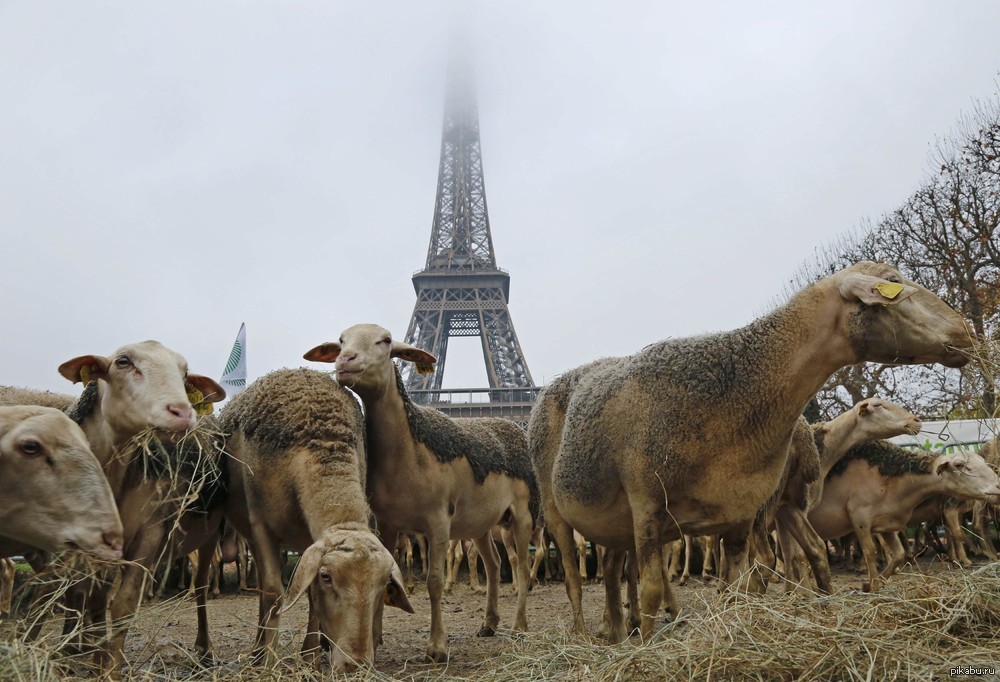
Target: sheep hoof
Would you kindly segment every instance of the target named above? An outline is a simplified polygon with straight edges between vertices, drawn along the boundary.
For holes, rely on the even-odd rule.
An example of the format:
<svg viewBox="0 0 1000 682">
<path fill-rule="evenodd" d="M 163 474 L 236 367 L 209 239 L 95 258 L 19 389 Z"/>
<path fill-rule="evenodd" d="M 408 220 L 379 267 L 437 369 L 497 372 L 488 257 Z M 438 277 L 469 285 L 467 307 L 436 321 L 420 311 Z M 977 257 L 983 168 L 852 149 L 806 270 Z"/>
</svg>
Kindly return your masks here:
<svg viewBox="0 0 1000 682">
<path fill-rule="evenodd" d="M 443 663 L 447 663 L 449 657 L 446 651 L 436 651 L 428 649 L 426 653 L 427 662 L 440 664 Z"/>
<path fill-rule="evenodd" d="M 212 651 L 207 651 L 199 655 L 198 660 L 199 665 L 204 668 L 211 668 L 218 665 L 218 661 Z"/>
<path fill-rule="evenodd" d="M 495 636 L 496 632 L 495 628 L 491 626 L 484 625 L 477 634 L 478 637 L 491 637 Z"/>
</svg>

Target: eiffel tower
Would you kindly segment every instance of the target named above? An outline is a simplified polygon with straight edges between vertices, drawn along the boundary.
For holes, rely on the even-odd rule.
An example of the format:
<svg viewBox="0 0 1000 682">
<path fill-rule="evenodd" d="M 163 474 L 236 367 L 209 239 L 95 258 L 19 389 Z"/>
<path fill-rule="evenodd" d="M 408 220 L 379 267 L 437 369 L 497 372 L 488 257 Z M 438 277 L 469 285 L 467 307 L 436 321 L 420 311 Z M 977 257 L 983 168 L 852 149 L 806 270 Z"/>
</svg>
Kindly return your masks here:
<svg viewBox="0 0 1000 682">
<path fill-rule="evenodd" d="M 403 363 L 403 380 L 414 402 L 429 404 L 454 416 L 504 416 L 525 424 L 533 401 L 539 390 L 534 384 L 508 310 L 510 275 L 497 266 L 488 216 L 480 144 L 478 112 L 470 62 L 452 57 L 449 66 L 437 191 L 431 235 L 424 269 L 414 274 L 412 280 L 417 297 L 405 341 L 434 354 L 438 359 L 433 373 L 419 374 L 411 363 Z M 450 337 L 480 337 L 490 388 L 441 390 Z"/>
</svg>

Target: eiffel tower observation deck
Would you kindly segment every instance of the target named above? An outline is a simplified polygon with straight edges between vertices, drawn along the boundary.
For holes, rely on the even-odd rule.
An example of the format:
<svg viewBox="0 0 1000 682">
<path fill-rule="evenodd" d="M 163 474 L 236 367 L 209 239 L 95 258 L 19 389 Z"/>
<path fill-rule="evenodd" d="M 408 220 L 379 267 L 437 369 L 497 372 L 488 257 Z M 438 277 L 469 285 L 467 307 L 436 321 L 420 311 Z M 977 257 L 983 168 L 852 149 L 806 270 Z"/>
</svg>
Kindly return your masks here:
<svg viewBox="0 0 1000 682">
<path fill-rule="evenodd" d="M 434 354 L 438 360 L 433 373 L 419 374 L 411 363 L 402 363 L 403 380 L 413 400 L 442 410 L 453 416 L 500 416 L 525 424 L 539 389 L 534 384 L 508 310 L 510 275 L 497 266 L 486 201 L 475 86 L 469 61 L 452 57 L 449 69 L 435 209 L 425 267 L 411 277 L 417 298 L 405 341 Z M 441 389 L 450 337 L 480 337 L 489 387 Z"/>
</svg>

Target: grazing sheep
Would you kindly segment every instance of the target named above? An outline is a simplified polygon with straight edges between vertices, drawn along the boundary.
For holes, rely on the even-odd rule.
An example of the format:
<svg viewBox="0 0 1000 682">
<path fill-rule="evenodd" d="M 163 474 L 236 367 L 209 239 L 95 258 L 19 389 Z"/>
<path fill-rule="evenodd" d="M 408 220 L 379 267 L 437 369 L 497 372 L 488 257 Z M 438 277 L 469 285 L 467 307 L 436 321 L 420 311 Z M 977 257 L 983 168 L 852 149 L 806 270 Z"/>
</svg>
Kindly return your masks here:
<svg viewBox="0 0 1000 682">
<path fill-rule="evenodd" d="M 282 613 L 309 591 L 310 622 L 302 652 L 315 657 L 319 649 L 321 633 L 332 642 L 333 669 L 339 672 L 351 671 L 361 662 L 372 663 L 380 632 L 379 618 L 384 597 L 389 604 L 412 613 L 401 574 L 391 554 L 368 526 L 370 511 L 365 495 L 366 466 L 363 417 L 356 399 L 327 375 L 310 369 L 278 370 L 257 380 L 225 406 L 220 420 L 228 434 L 230 495 L 226 511 L 227 521 L 253 544 L 260 589 L 259 624 L 254 653 L 274 661 L 273 643 Z M 302 553 L 286 598 L 281 600 L 282 585 L 279 553 L 282 548 Z"/>
<path fill-rule="evenodd" d="M 398 532 L 410 530 L 426 534 L 429 548 L 427 585 L 432 607 L 431 629 L 426 654 L 435 663 L 447 660 L 447 641 L 440 610 L 448 539 L 475 539 L 487 572 L 487 606 L 481 636 L 493 636 L 500 620 L 497 608 L 499 557 L 489 530 L 498 523 L 513 530 L 517 556 L 516 575 L 518 598 L 514 629 L 527 630 L 526 599 L 528 588 L 529 544 L 538 510 L 538 493 L 523 431 L 506 419 L 451 419 L 439 411 L 412 404 L 392 358 L 416 362 L 419 369 L 430 367 L 436 361 L 433 355 L 404 343 L 394 342 L 388 331 L 376 325 L 357 325 L 345 331 L 338 343 L 325 343 L 304 354 L 307 360 L 336 363 L 337 381 L 355 391 L 364 403 L 368 441 L 368 490 L 382 537 L 392 551 Z"/>
<path fill-rule="evenodd" d="M 864 591 L 878 591 L 883 580 L 897 567 L 894 557 L 886 573 L 879 575 L 876 562 L 876 550 L 872 533 L 892 534 L 906 527 L 916 507 L 929 498 L 942 494 L 967 499 L 997 499 L 1000 495 L 1000 480 L 979 454 L 970 451 L 935 456 L 922 452 L 907 452 L 888 441 L 874 441 L 856 447 L 849 451 L 833 469 L 826 481 L 823 496 L 818 506 L 809 513 L 809 520 L 822 537 L 828 539 L 854 532 L 860 543 L 868 574 L 863 586 Z M 899 554 L 898 537 L 886 536 L 893 555 Z"/>
<path fill-rule="evenodd" d="M 931 292 L 906 280 L 888 265 L 864 262 L 834 274 L 800 291 L 785 305 L 739 330 L 705 336 L 656 342 L 633 356 L 591 364 L 575 375 L 568 396 L 563 396 L 565 421 L 549 424 L 546 445 L 531 445 L 540 478 L 551 472 L 551 481 L 542 482 L 545 518 L 564 554 L 572 552 L 570 527 L 608 548 L 637 549 L 641 582 L 642 637 L 649 638 L 663 598 L 674 615 L 677 607 L 663 575 L 663 545 L 684 533 L 721 535 L 725 551 L 723 584 L 747 573 L 747 539 L 758 510 L 773 496 L 785 468 L 792 431 L 805 405 L 836 369 L 863 361 L 903 364 L 940 362 L 954 367 L 966 365 L 973 335 L 959 315 Z M 567 569 L 567 587 L 574 612 L 574 626 L 583 629 L 578 582 Z M 531 416 L 553 421 L 546 388 Z M 558 442 L 555 456 L 547 449 Z"/>
<path fill-rule="evenodd" d="M 80 428 L 56 408 L 36 406 L 0 406 L 0 532 L 11 544 L 20 543 L 52 552 L 76 548 L 109 557 L 121 557 L 122 525 L 109 485 Z"/>
</svg>

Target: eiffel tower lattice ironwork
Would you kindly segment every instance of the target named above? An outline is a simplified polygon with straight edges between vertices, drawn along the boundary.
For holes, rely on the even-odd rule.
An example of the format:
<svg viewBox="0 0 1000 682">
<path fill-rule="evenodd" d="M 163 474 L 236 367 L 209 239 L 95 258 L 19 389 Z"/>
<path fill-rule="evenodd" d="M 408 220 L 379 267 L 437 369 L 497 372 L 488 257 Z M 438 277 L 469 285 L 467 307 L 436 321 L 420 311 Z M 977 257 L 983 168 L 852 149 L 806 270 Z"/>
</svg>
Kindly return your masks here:
<svg viewBox="0 0 1000 682">
<path fill-rule="evenodd" d="M 417 298 L 405 341 L 434 354 L 438 360 L 433 373 L 419 374 L 411 363 L 403 363 L 403 381 L 416 402 L 430 403 L 453 414 L 495 414 L 520 420 L 525 417 L 537 392 L 512 323 L 508 307 L 510 275 L 497 266 L 488 216 L 481 153 L 478 114 L 471 69 L 453 58 L 449 71 L 434 217 L 425 268 L 411 277 Z M 478 336 L 481 340 L 490 388 L 441 391 L 450 336 Z M 479 409 L 457 407 L 453 393 L 477 394 L 465 402 L 481 404 Z M 511 409 L 518 403 L 528 410 L 499 409 L 501 402 Z M 487 409 L 485 398 L 498 409 Z"/>
</svg>

